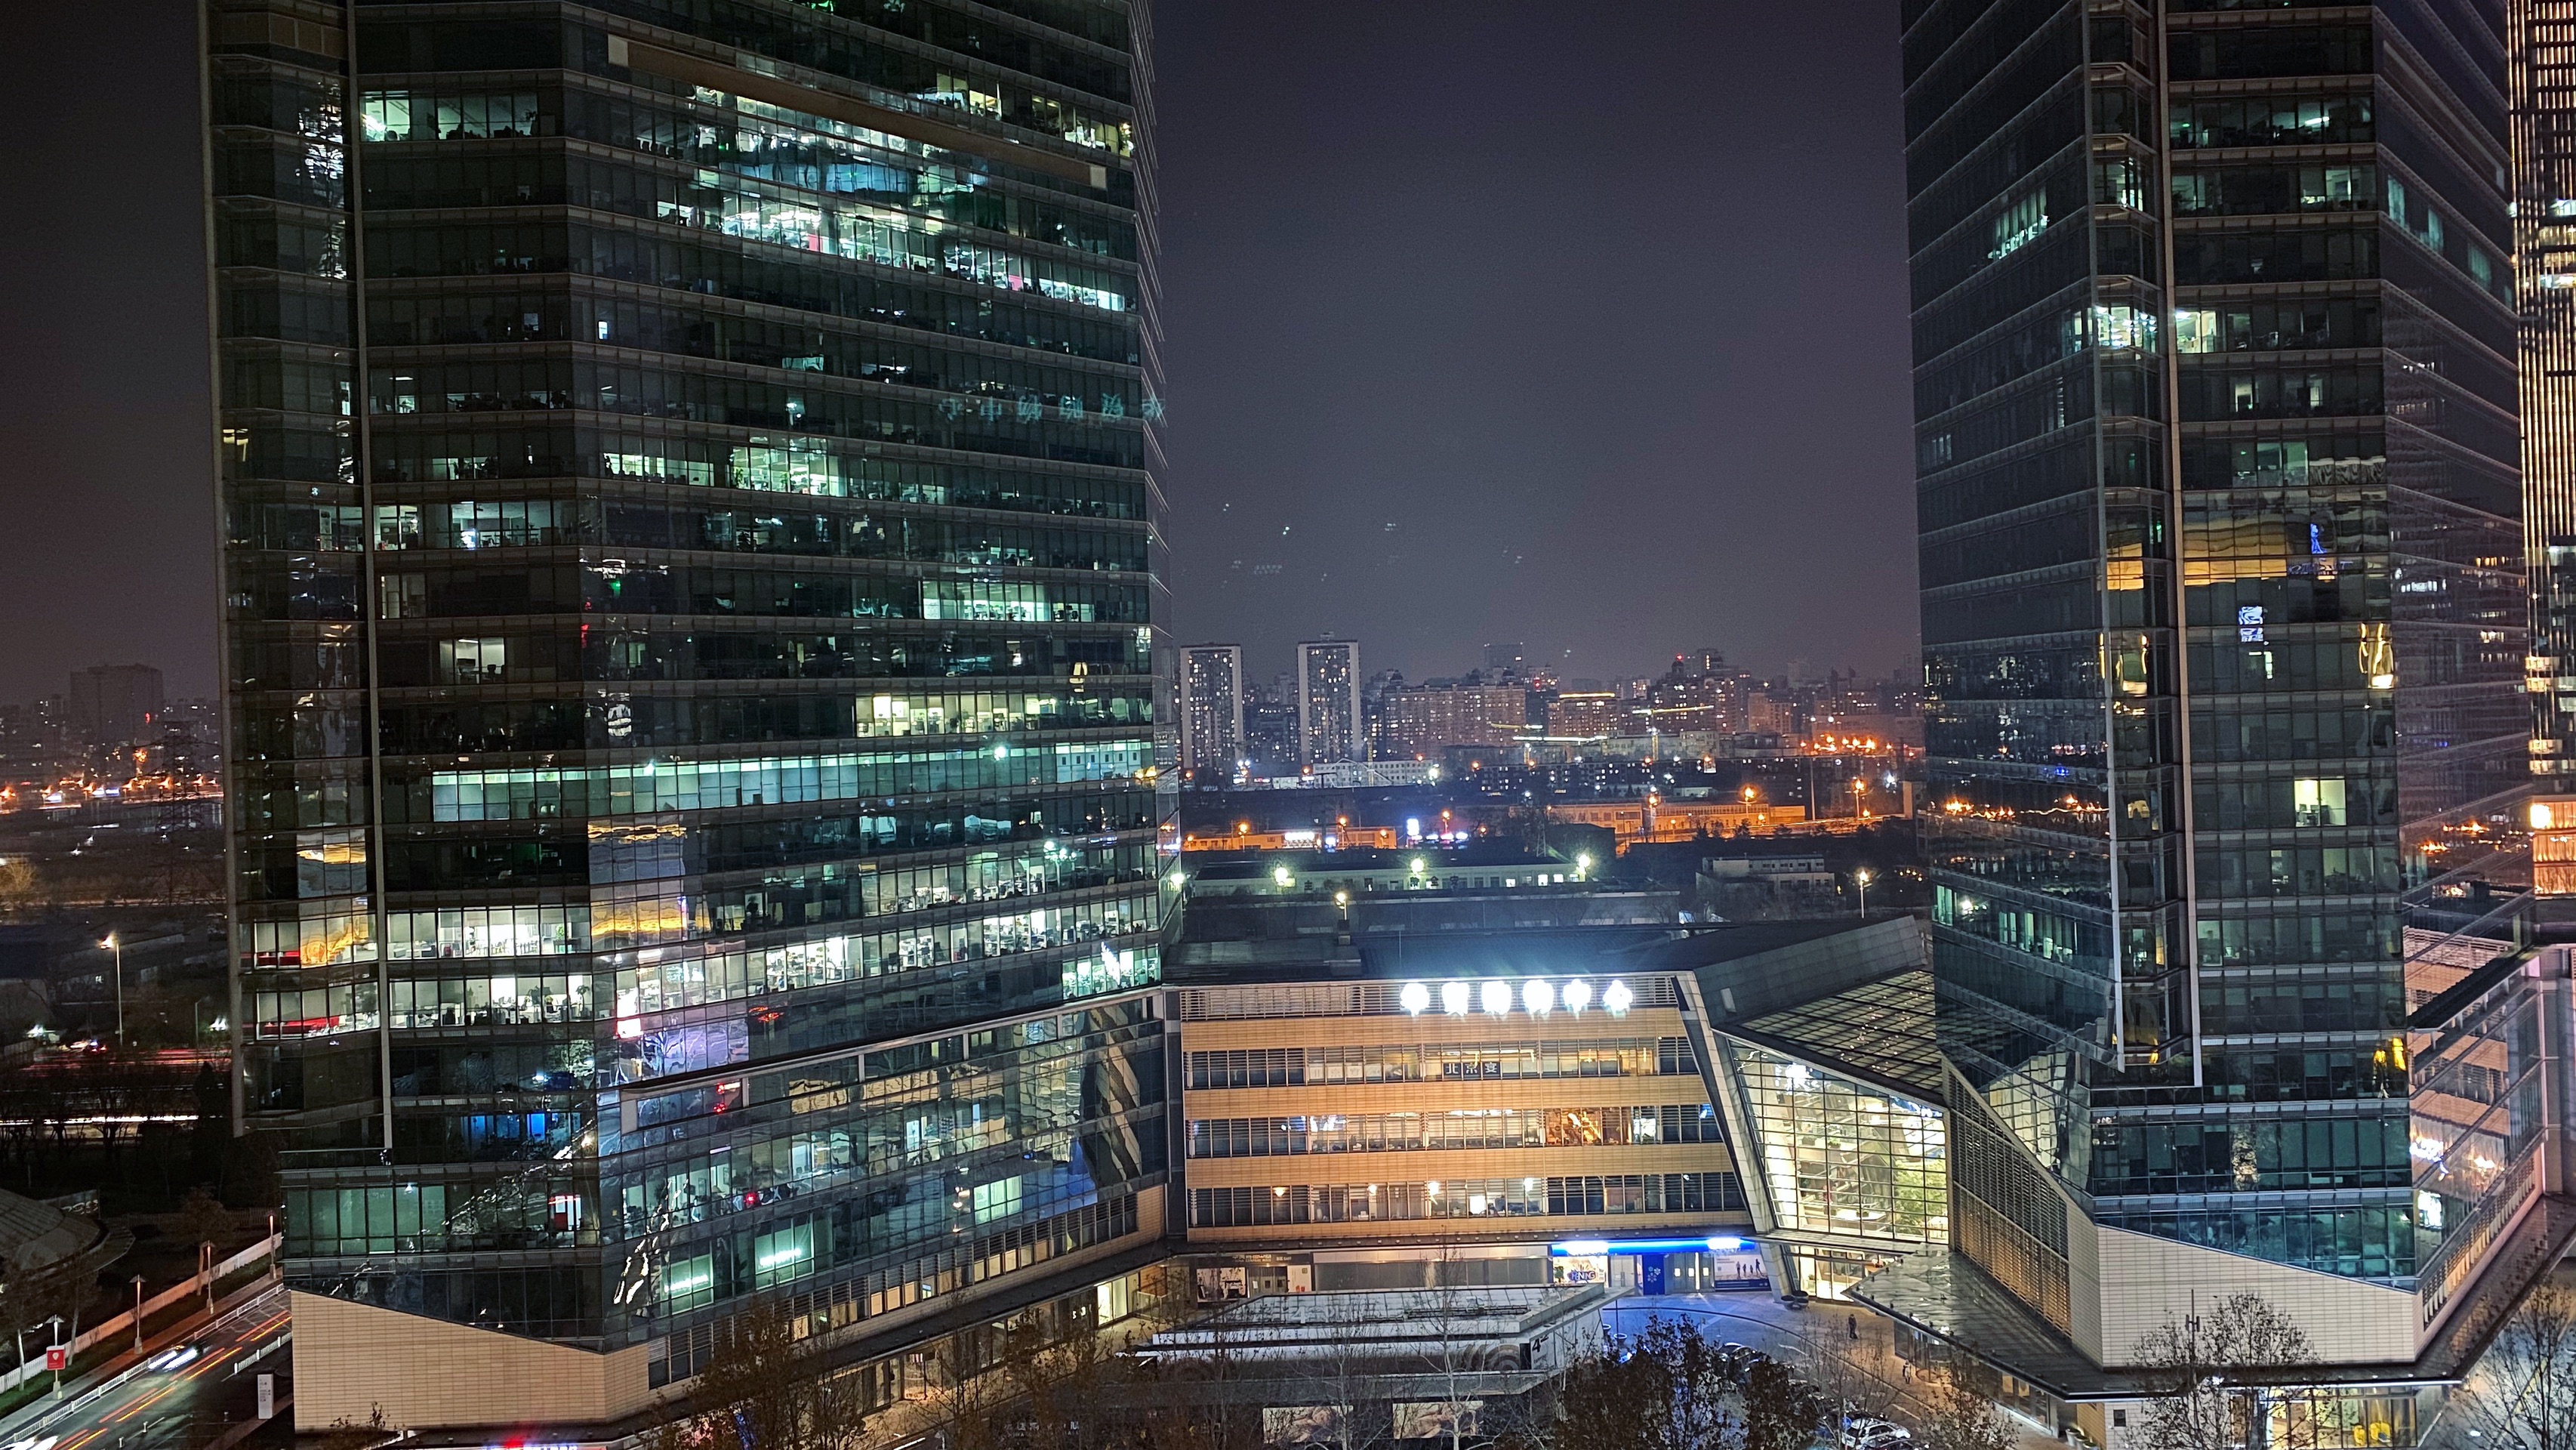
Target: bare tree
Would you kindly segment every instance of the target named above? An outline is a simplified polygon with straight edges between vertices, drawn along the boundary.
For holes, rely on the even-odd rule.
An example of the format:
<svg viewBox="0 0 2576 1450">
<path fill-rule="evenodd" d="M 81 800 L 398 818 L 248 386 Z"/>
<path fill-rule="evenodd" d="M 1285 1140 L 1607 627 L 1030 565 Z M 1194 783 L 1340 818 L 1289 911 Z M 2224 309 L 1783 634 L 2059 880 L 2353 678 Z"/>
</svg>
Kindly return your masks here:
<svg viewBox="0 0 2576 1450">
<path fill-rule="evenodd" d="M 60 1272 L 15 1272 L 0 1282 L 0 1333 L 7 1333 L 22 1358 L 26 1334 L 47 1326 L 57 1318 L 70 1322 L 77 1312 L 80 1296 L 76 1274 Z"/>
<path fill-rule="evenodd" d="M 403 1431 L 389 1423 L 381 1404 L 372 1405 L 368 1419 L 357 1421 L 344 1416 L 322 1431 L 319 1443 L 322 1450 L 381 1450 L 404 1437 Z"/>
<path fill-rule="evenodd" d="M 2137 1359 L 2152 1394 L 2142 1407 L 2139 1440 L 2145 1450 L 2230 1450 L 2252 1443 L 2253 1418 L 2262 1412 L 2261 1396 L 2247 1385 L 2260 1371 L 2308 1363 L 2313 1357 L 2304 1334 L 2293 1320 L 2251 1292 L 2232 1296 L 2207 1313 L 2196 1312 L 2148 1333 L 2141 1342 Z M 2269 1437 L 2277 1450 L 2299 1450 L 2300 1443 L 2313 1444 L 2313 1417 L 2290 1417 L 2289 1434 Z"/>
<path fill-rule="evenodd" d="M 1826 1414 L 1824 1398 L 1777 1359 L 1752 1351 L 1720 1350 L 1742 1407 L 1742 1450 L 1797 1450 L 1808 1443 Z"/>
<path fill-rule="evenodd" d="M 1336 1450 L 1365 1450 L 1380 1437 L 1363 1431 L 1360 1420 L 1369 1378 L 1377 1367 L 1364 1341 L 1368 1327 L 1367 1296 L 1352 1291 L 1319 1296 L 1326 1299 L 1326 1338 L 1317 1362 L 1313 1393 L 1318 1406 L 1333 1417 L 1324 1441 Z"/>
<path fill-rule="evenodd" d="M 1635 1337 L 1613 1335 L 1601 1350 L 1571 1365 L 1556 1396 L 1557 1415 L 1545 1438 L 1554 1450 L 1733 1450 L 1744 1443 L 1744 1424 L 1735 1407 L 1737 1390 L 1726 1357 L 1687 1324 L 1655 1316 Z"/>
<path fill-rule="evenodd" d="M 2009 1450 L 2018 1437 L 1998 1405 L 1955 1366 L 1923 1377 L 1920 1395 L 1918 1450 Z"/>
<path fill-rule="evenodd" d="M 852 1379 L 828 1373 L 815 1338 L 800 1336 L 796 1319 L 774 1304 L 760 1304 L 722 1325 L 715 1350 L 700 1372 L 687 1402 L 646 1435 L 647 1450 L 727 1450 L 744 1443 L 766 1450 L 853 1450 L 864 1441 L 867 1416 Z"/>
<path fill-rule="evenodd" d="M 1438 1339 L 1428 1357 L 1430 1371 L 1441 1381 L 1447 1418 L 1449 1450 L 1462 1450 L 1465 1433 L 1466 1407 L 1463 1386 L 1480 1366 L 1478 1356 L 1483 1344 L 1469 1338 L 1470 1323 L 1481 1307 L 1476 1297 L 1457 1282 L 1463 1275 L 1455 1243 L 1444 1243 L 1430 1265 L 1430 1318 Z"/>
<path fill-rule="evenodd" d="M 1899 1399 L 1899 1386 L 1875 1367 L 1881 1353 L 1871 1343 L 1828 1332 L 1803 1338 L 1794 1368 L 1823 1400 L 1822 1427 L 1829 1439 L 1846 1419 L 1886 1417 Z"/>
<path fill-rule="evenodd" d="M 1555 1450 L 1794 1450 L 1811 1442 L 1827 1414 L 1824 1397 L 1777 1359 L 1742 1347 L 1711 1345 L 1688 1323 L 1655 1316 L 1636 1337 L 1613 1336 L 1604 1349 L 1571 1365 L 1556 1396 L 1555 1417 L 1524 1438 Z"/>
<path fill-rule="evenodd" d="M 2554 1281 L 2534 1289 L 2497 1332 L 2495 1338 L 2443 1410 L 2442 1421 L 2474 1438 L 2483 1450 L 2576 1450 L 2576 1287 Z"/>
<path fill-rule="evenodd" d="M 231 1237 L 233 1216 L 206 1187 L 190 1187 L 170 1220 L 170 1232 L 184 1243 L 216 1245 L 219 1249 Z"/>
</svg>

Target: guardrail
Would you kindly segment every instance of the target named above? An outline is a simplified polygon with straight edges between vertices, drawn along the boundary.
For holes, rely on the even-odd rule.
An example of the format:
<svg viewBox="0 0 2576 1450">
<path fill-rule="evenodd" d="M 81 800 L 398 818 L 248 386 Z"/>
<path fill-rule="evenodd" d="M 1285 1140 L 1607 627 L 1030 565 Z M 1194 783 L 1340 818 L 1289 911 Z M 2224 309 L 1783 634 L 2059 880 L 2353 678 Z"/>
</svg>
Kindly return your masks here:
<svg viewBox="0 0 2576 1450">
<path fill-rule="evenodd" d="M 78 1331 L 69 1343 L 67 1362 L 76 1362 L 84 1352 L 117 1337 L 133 1333 L 138 1317 L 146 1323 L 155 1315 L 192 1296 L 210 1292 L 213 1285 L 266 1258 L 273 1258 L 282 1244 L 282 1235 L 272 1235 L 144 1300 L 139 1309 L 130 1308 L 92 1326 Z M 0 1396 L 30 1381 L 50 1373 L 42 1356 L 32 1358 L 0 1376 Z"/>
</svg>

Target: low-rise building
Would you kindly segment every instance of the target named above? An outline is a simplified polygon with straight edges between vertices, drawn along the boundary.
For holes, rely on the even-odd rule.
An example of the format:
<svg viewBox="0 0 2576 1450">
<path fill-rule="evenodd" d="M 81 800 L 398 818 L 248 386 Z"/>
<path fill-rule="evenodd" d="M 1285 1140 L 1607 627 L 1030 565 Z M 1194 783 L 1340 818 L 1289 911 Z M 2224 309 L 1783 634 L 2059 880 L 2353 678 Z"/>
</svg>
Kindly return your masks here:
<svg viewBox="0 0 2576 1450">
<path fill-rule="evenodd" d="M 1801 917 L 1842 910 L 1840 879 L 1819 853 L 1705 858 L 1696 882 L 1701 903 L 1726 921 Z"/>
</svg>

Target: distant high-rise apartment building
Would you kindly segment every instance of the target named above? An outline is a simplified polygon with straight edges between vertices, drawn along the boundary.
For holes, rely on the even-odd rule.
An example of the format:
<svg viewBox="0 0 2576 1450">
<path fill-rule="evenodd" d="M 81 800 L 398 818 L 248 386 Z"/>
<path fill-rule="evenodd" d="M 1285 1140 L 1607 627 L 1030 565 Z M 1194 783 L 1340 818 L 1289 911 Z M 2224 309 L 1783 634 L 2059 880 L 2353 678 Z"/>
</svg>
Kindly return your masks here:
<svg viewBox="0 0 2576 1450">
<path fill-rule="evenodd" d="M 1154 378 L 1148 9 L 1111 0 L 610 6 L 206 0 L 214 264 L 238 1086 L 243 1121 L 280 1147 L 299 1424 L 383 1416 L 408 1428 L 586 1443 L 695 1376 L 757 1303 L 859 1363 L 1047 1297 L 1162 1229 L 1161 1045 L 1139 989 L 1156 978 L 1156 698 Z"/>
<path fill-rule="evenodd" d="M 1523 686 L 1495 684 L 1430 684 L 1389 690 L 1383 699 L 1380 744 L 1386 757 L 1405 759 L 1428 757 L 1449 746 L 1503 744 L 1518 738 L 1528 730 L 1528 692 Z"/>
<path fill-rule="evenodd" d="M 1302 642 L 1297 646 L 1296 694 L 1300 765 L 1313 765 L 1366 759 L 1361 700 L 1362 679 L 1357 642 L 1325 640 Z"/>
<path fill-rule="evenodd" d="M 2193 1283 L 2253 1288 L 2302 1322 L 2324 1358 L 2409 1359 L 2432 1348 L 2536 1182 L 2459 1130 L 2443 1043 L 2408 1022 L 2510 929 L 2474 882 L 2516 841 L 2528 723 L 2519 695 L 2526 643 L 2502 5 L 2470 0 L 2290 12 L 2180 3 L 2112 8 L 1914 0 L 1904 33 L 1934 951 L 1960 1252 L 2063 1340 L 2110 1364 Z"/>
<path fill-rule="evenodd" d="M 1798 732 L 1799 721 L 1794 699 L 1784 697 L 1786 692 L 1757 687 L 1746 691 L 1744 706 L 1744 728 L 1749 732 L 1772 734 L 1793 734 Z"/>
<path fill-rule="evenodd" d="M 1742 727 L 1741 715 L 1729 708 L 1734 698 L 1733 682 L 1724 672 L 1723 657 L 1711 650 L 1678 657 L 1670 670 L 1649 687 L 1643 721 L 1648 727 L 1665 732 L 1729 732 Z"/>
<path fill-rule="evenodd" d="M 1245 752 L 1257 772 L 1295 774 L 1299 765 L 1300 749 L 1299 711 L 1294 673 L 1275 674 L 1269 685 L 1247 684 L 1245 695 Z"/>
<path fill-rule="evenodd" d="M 163 675 L 158 668 L 140 664 L 95 666 L 71 672 L 66 700 L 73 737 L 82 744 L 115 745 L 145 741 L 157 732 L 155 723 L 164 710 Z"/>
<path fill-rule="evenodd" d="M 1246 753 L 1245 716 L 1245 681 L 1241 646 L 1212 644 L 1186 647 L 1181 651 L 1181 757 L 1184 768 L 1220 781 L 1230 779 Z"/>
<path fill-rule="evenodd" d="M 1629 711 L 1615 692 L 1598 690 L 1569 690 L 1558 693 L 1547 705 L 1547 734 L 1558 737 L 1585 738 L 1625 734 L 1629 729 Z"/>
</svg>

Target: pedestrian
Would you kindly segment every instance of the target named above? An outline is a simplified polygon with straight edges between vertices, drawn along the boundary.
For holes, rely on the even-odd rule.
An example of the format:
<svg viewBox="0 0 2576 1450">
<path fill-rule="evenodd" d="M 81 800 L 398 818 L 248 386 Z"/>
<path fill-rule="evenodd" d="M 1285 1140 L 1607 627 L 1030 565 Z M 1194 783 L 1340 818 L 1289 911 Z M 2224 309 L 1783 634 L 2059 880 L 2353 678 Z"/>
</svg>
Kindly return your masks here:
<svg viewBox="0 0 2576 1450">
<path fill-rule="evenodd" d="M 1856 1314 L 1847 1316 L 1847 1327 L 1850 1338 L 1855 1341 L 1859 1338 Z"/>
</svg>

